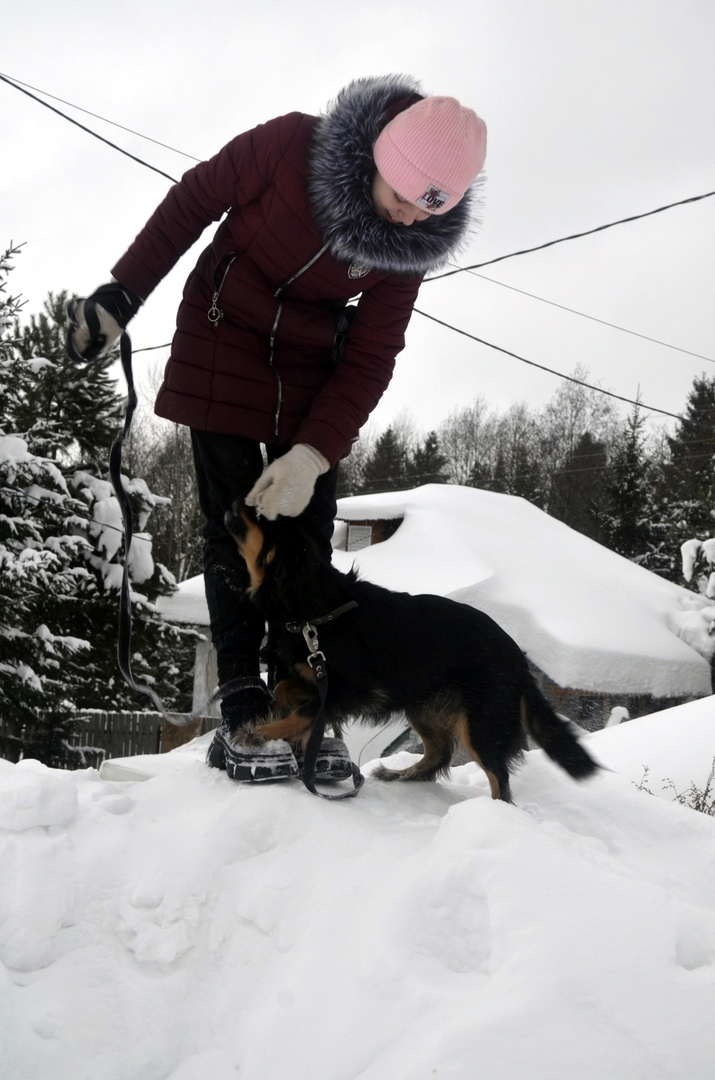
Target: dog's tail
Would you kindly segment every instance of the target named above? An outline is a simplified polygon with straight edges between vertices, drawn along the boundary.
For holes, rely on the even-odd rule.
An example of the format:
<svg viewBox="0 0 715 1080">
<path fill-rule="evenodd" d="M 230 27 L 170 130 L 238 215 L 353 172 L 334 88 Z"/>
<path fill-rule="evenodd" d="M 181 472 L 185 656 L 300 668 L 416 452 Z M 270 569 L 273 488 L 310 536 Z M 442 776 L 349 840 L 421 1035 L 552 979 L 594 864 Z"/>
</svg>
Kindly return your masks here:
<svg viewBox="0 0 715 1080">
<path fill-rule="evenodd" d="M 527 731 L 552 760 L 562 767 L 574 779 L 584 779 L 594 773 L 599 767 L 575 736 L 568 721 L 562 719 L 553 711 L 529 673 L 526 680 L 522 696 L 522 720 Z"/>
</svg>

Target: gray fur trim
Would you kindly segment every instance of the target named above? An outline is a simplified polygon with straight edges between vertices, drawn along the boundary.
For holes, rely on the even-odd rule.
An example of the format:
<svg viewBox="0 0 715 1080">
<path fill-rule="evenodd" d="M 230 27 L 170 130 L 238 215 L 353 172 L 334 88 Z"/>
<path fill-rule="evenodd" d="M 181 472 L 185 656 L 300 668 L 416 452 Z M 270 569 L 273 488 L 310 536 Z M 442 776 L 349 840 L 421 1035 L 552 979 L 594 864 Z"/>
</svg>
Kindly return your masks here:
<svg viewBox="0 0 715 1080">
<path fill-rule="evenodd" d="M 375 168 L 373 153 L 374 143 L 384 124 L 384 112 L 390 105 L 412 94 L 424 95 L 418 82 L 410 76 L 389 75 L 355 80 L 343 89 L 318 122 L 311 150 L 308 185 L 314 217 L 329 243 L 333 256 L 341 261 L 368 265 L 378 271 L 413 276 L 421 276 L 444 265 L 467 241 L 471 227 L 477 224 L 474 214 L 479 202 L 477 193 L 481 183 L 481 176 L 452 211 L 406 227 L 396 226 L 378 217 L 373 207 L 371 191 Z"/>
</svg>

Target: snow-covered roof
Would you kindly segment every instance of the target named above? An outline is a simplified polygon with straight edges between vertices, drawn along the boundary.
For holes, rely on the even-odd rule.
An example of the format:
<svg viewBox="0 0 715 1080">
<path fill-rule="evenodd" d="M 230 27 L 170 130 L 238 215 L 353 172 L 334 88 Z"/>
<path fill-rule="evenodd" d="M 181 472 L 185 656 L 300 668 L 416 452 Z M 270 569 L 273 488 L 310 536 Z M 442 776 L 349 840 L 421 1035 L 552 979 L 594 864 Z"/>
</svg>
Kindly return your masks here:
<svg viewBox="0 0 715 1080">
<path fill-rule="evenodd" d="M 522 498 L 451 485 L 428 485 L 414 490 L 344 498 L 338 504 L 338 518 L 347 521 L 403 518 L 401 526 L 389 540 L 357 552 L 334 551 L 334 563 L 343 571 L 355 565 L 363 577 L 386 587 L 413 593 L 427 592 L 445 595 L 485 610 L 511 634 L 533 662 L 557 684 L 586 691 L 695 697 L 710 694 L 710 666 L 695 648 L 708 652 L 706 623 L 697 616 L 703 599 L 625 559 L 554 519 Z M 208 621 L 201 576 L 182 583 L 176 595 L 161 602 L 162 612 L 172 620 L 206 625 Z"/>
</svg>

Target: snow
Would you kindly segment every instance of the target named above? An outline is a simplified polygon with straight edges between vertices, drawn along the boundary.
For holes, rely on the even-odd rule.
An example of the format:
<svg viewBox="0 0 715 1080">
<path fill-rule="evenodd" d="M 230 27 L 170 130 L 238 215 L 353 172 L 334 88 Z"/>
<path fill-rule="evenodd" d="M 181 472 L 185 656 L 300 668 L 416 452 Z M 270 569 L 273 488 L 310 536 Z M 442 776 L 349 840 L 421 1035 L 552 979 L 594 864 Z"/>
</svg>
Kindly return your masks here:
<svg viewBox="0 0 715 1080">
<path fill-rule="evenodd" d="M 659 779 L 703 786 L 715 749 L 712 697 L 585 737 L 593 754 L 608 767 L 596 779 L 577 785 L 535 750 L 514 779 L 515 807 L 493 802 L 477 766 L 461 766 L 436 785 L 384 784 L 369 777 L 357 798 L 336 804 L 314 798 L 297 782 L 239 786 L 202 764 L 207 736 L 157 759 L 134 759 L 135 766 L 155 775 L 146 782 L 103 779 L 93 769 L 61 774 L 34 762 L 0 763 L 0 1074 L 4 1080 L 236 1080 L 393 1080 L 466 1079 L 485 1072 L 501 1080 L 710 1079 L 715 1043 L 715 820 L 668 800 Z M 655 796 L 637 789 L 647 763 Z"/>
<path fill-rule="evenodd" d="M 612 694 L 647 694 L 659 697 L 695 697 L 710 694 L 710 666 L 704 658 L 713 654 L 715 639 L 708 630 L 715 617 L 715 606 L 699 596 L 653 574 L 592 541 L 520 498 L 450 485 L 429 485 L 410 491 L 346 498 L 339 501 L 338 516 L 344 521 L 404 519 L 391 539 L 356 552 L 334 551 L 334 563 L 343 571 L 355 565 L 364 577 L 393 589 L 447 595 L 485 610 L 511 634 L 533 662 L 560 686 Z M 173 620 L 204 625 L 208 622 L 201 576 L 181 584 L 176 594 L 159 602 L 160 611 Z"/>
<path fill-rule="evenodd" d="M 59 489 L 66 492 L 67 486 L 62 472 L 52 460 L 44 458 L 38 459 L 28 451 L 28 443 L 19 436 L 0 434 L 0 461 L 4 465 L 9 483 L 14 482 L 17 466 L 22 465 L 28 466 L 31 471 L 37 472 L 41 471 L 52 479 Z M 28 491 L 48 497 L 55 498 L 57 492 L 50 492 L 45 489 L 37 489 L 32 485 L 28 485 Z"/>
<path fill-rule="evenodd" d="M 469 763 L 434 785 L 384 784 L 362 760 L 366 783 L 356 798 L 334 803 L 315 798 L 298 782 L 237 785 L 203 763 L 210 734 L 169 753 L 109 762 L 102 770 L 55 771 L 29 760 L 0 766 L 0 1078 L 12 1080 L 465 1080 L 483 1074 L 502 1080 L 710 1080 L 715 1048 L 715 820 L 672 800 L 693 783 L 704 789 L 715 754 L 714 697 L 620 724 L 626 710 L 614 708 L 608 728 L 582 737 L 604 770 L 578 785 L 536 750 L 513 779 L 514 806 L 493 802 L 482 770 Z M 483 601 L 519 631 L 522 643 L 578 678 L 598 667 L 599 678 L 656 678 L 658 667 L 702 694 L 704 661 L 677 635 L 696 598 L 605 551 L 514 498 L 440 487 L 341 502 L 343 520 L 396 516 L 405 520 L 393 539 L 354 555 L 336 551 L 336 563 L 396 588 L 442 592 Z M 203 601 L 200 578 L 179 592 L 178 607 L 191 623 Z M 628 673 L 617 662 L 621 647 L 628 658 Z"/>
<path fill-rule="evenodd" d="M 22 462 L 28 462 L 31 458 L 27 449 L 27 443 L 18 436 L 0 434 L 0 460 L 4 460 Z"/>
<path fill-rule="evenodd" d="M 131 549 L 129 555 L 129 571 L 131 579 L 134 583 L 140 584 L 150 580 L 154 574 L 155 566 L 152 554 L 151 535 L 147 533 L 135 533 L 133 537 Z"/>
</svg>

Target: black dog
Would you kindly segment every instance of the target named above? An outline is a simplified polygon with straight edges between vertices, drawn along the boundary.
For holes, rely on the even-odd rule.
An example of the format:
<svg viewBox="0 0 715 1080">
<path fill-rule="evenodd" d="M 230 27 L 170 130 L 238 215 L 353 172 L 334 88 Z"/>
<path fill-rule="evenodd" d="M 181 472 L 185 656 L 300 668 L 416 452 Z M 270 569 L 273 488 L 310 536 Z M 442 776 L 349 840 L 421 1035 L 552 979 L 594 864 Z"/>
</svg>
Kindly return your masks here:
<svg viewBox="0 0 715 1080">
<path fill-rule="evenodd" d="M 470 606 L 435 595 L 416 595 L 394 592 L 358 578 L 355 572 L 344 574 L 321 557 L 314 543 L 297 520 L 258 521 L 253 511 L 238 501 L 226 516 L 226 527 L 235 538 L 251 578 L 249 593 L 273 630 L 280 669 L 288 675 L 275 686 L 275 715 L 252 730 L 255 739 L 282 739 L 305 746 L 321 703 L 302 627 L 311 622 L 319 633 L 319 647 L 328 671 L 327 713 L 330 724 L 355 718 L 375 725 L 386 722 L 390 715 L 402 711 L 424 745 L 424 758 L 399 772 L 381 767 L 377 775 L 386 780 L 432 780 L 447 773 L 457 741 L 487 774 L 493 798 L 510 802 L 509 771 L 525 747 L 524 727 L 545 752 L 575 779 L 587 778 L 598 766 L 574 736 L 569 725 L 555 714 L 534 682 L 522 652 L 510 636 L 486 614 Z"/>
</svg>

